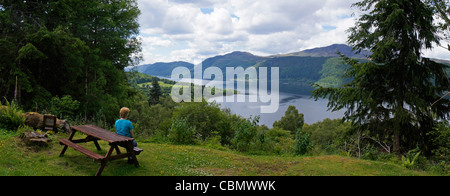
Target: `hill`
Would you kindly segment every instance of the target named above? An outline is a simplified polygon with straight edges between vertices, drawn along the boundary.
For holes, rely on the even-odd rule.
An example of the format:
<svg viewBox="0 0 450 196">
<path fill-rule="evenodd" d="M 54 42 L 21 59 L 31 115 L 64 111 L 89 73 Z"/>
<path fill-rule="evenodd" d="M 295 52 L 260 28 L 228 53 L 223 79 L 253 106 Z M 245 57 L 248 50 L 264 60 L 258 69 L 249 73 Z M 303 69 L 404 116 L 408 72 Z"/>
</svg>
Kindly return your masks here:
<svg viewBox="0 0 450 196">
<path fill-rule="evenodd" d="M 364 61 L 371 52 L 363 51 L 359 54 L 356 54 L 351 47 L 344 44 L 336 44 L 325 47 L 315 48 L 287 54 L 269 56 L 265 57 L 257 56 L 247 52 L 234 52 L 229 54 L 212 57 L 207 59 L 202 62 L 203 70 L 213 66 L 220 68 L 226 74 L 226 67 L 236 67 L 240 66 L 246 68 L 253 66 L 258 67 L 280 67 L 280 91 L 299 94 L 308 94 L 312 90 L 311 83 L 318 83 L 323 86 L 330 87 L 337 87 L 342 85 L 349 81 L 341 78 L 348 66 L 342 63 L 338 54 L 339 51 L 346 56 Z M 186 62 L 174 62 L 170 63 L 158 63 L 136 67 L 138 72 L 156 76 L 170 77 L 173 69 L 179 66 L 183 66 L 193 70 L 194 65 Z M 436 60 L 439 62 L 448 64 L 448 61 Z"/>
<path fill-rule="evenodd" d="M 189 69 L 193 69 L 194 68 L 194 64 L 189 63 L 180 61 L 178 62 L 164 63 L 160 63 L 150 64 L 139 66 L 136 69 L 138 72 L 154 76 L 172 77 L 171 76 L 172 70 L 179 66 L 186 67 Z"/>
<path fill-rule="evenodd" d="M 282 56 L 301 56 L 322 57 L 339 57 L 338 52 L 340 52 L 346 56 L 352 58 L 358 58 L 363 59 L 367 58 L 367 56 L 371 55 L 371 53 L 366 51 L 362 51 L 360 54 L 356 54 L 353 50 L 353 48 L 347 45 L 343 44 L 336 44 L 325 47 L 322 47 L 318 48 L 310 49 L 299 52 L 292 53 L 284 55 L 279 55 Z"/>
<path fill-rule="evenodd" d="M 433 174 L 406 169 L 397 164 L 363 160 L 342 156 L 331 155 L 307 157 L 297 157 L 263 156 L 247 155 L 231 151 L 216 150 L 199 146 L 180 146 L 176 145 L 147 143 L 139 140 L 139 147 L 145 151 L 138 158 L 141 167 L 137 168 L 126 163 L 126 159 L 109 162 L 102 175 L 107 176 L 264 176 L 268 175 L 277 176 L 333 176 L 337 175 L 364 176 L 406 176 L 431 175 Z M 67 150 L 64 157 L 59 157 L 59 153 L 62 147 L 56 142 L 51 142 L 48 147 L 26 147 L 16 133 L 0 130 L 0 176 L 93 176 L 100 165 L 84 155 L 71 149 Z M 49 137 L 54 141 L 60 138 L 67 138 L 68 134 L 57 134 Z M 108 143 L 100 141 L 103 150 L 99 153 L 107 153 Z M 96 153 L 96 147 L 92 144 L 80 144 Z"/>
<path fill-rule="evenodd" d="M 350 46 L 336 44 L 326 47 L 312 49 L 290 54 L 269 56 L 265 57 L 257 56 L 247 52 L 234 52 L 229 54 L 212 57 L 207 59 L 202 62 L 203 69 L 214 66 L 220 68 L 225 73 L 227 67 L 236 67 L 240 66 L 246 68 L 253 66 L 258 67 L 280 67 L 280 82 L 283 84 L 280 90 L 284 92 L 301 93 L 307 93 L 311 90 L 310 83 L 314 83 L 322 80 L 327 82 L 321 84 L 329 84 L 333 86 L 344 83 L 340 78 L 344 72 L 346 66 L 341 63 L 338 66 L 335 59 L 331 65 L 329 60 L 339 58 L 337 52 L 341 52 L 346 55 L 356 58 L 360 58 L 369 53 L 355 54 Z M 173 69 L 179 66 L 184 66 L 192 70 L 194 65 L 186 62 L 173 62 L 171 63 L 158 63 L 140 66 L 136 68 L 138 72 L 156 76 L 170 77 Z M 335 75 L 329 75 L 330 66 L 335 71 L 331 72 Z M 325 71 L 327 74 L 323 75 Z M 330 76 L 332 79 L 330 83 Z"/>
</svg>

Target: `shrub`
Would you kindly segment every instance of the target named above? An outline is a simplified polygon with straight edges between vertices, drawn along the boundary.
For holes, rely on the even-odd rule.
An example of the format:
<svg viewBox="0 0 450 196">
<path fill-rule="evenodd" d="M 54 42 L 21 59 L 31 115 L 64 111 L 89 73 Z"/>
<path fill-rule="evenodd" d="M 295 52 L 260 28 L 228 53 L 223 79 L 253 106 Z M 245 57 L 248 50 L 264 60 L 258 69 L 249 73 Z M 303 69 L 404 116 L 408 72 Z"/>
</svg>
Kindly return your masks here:
<svg viewBox="0 0 450 196">
<path fill-rule="evenodd" d="M 80 102 L 76 100 L 73 100 L 71 96 L 70 95 L 66 95 L 61 98 L 57 97 L 53 97 L 51 100 L 50 112 L 55 115 L 59 117 L 60 119 L 67 118 L 72 119 L 76 113 L 76 112 L 79 108 Z"/>
<path fill-rule="evenodd" d="M 235 135 L 232 141 L 232 143 L 235 149 L 239 151 L 248 151 L 253 142 L 254 139 L 257 134 L 258 123 L 259 121 L 259 116 L 257 117 L 248 119 L 241 119 L 238 121 L 233 123 L 232 127 L 235 131 Z"/>
<path fill-rule="evenodd" d="M 413 150 L 412 150 L 408 152 L 406 156 L 402 156 L 402 166 L 409 169 L 413 169 L 417 167 L 417 161 L 421 153 L 418 148 Z"/>
<path fill-rule="evenodd" d="M 264 139 L 264 145 L 265 145 L 268 152 L 271 152 L 277 154 L 287 154 L 291 152 L 292 152 L 292 146 L 294 145 L 294 141 L 292 138 L 291 132 L 278 128 L 274 127 L 273 129 L 269 129 L 266 133 Z"/>
<path fill-rule="evenodd" d="M 299 113 L 297 107 L 290 105 L 285 113 L 285 115 L 280 120 L 273 123 L 273 127 L 277 127 L 288 131 L 291 131 L 292 134 L 295 134 L 298 129 L 302 129 L 304 124 L 304 114 Z"/>
<path fill-rule="evenodd" d="M 11 102 L 6 101 L 6 106 L 0 106 L 0 129 L 4 129 L 12 131 L 16 131 L 19 127 L 24 125 L 26 119 L 22 116 L 22 112 L 19 108 L 19 107 L 14 101 L 10 103 Z"/>
<path fill-rule="evenodd" d="M 298 130 L 296 134 L 295 141 L 294 149 L 294 153 L 297 155 L 303 155 L 305 154 L 310 150 L 311 146 L 311 134 Z"/>
<path fill-rule="evenodd" d="M 209 103 L 205 101 L 202 102 L 184 103 L 174 110 L 173 115 L 173 119 L 181 119 L 186 118 L 188 123 L 190 127 L 196 127 L 196 136 L 203 141 L 213 136 L 212 132 L 218 132 L 222 139 L 222 144 L 226 144 L 231 136 L 232 138 L 232 133 L 230 130 L 230 116 L 226 113 L 222 111 L 218 105 L 214 103 Z"/>
<path fill-rule="evenodd" d="M 194 138 L 195 128 L 191 127 L 190 128 L 186 118 L 178 119 L 176 117 L 172 123 L 171 129 L 169 131 L 169 140 L 177 144 L 194 144 L 195 142 Z"/>
</svg>

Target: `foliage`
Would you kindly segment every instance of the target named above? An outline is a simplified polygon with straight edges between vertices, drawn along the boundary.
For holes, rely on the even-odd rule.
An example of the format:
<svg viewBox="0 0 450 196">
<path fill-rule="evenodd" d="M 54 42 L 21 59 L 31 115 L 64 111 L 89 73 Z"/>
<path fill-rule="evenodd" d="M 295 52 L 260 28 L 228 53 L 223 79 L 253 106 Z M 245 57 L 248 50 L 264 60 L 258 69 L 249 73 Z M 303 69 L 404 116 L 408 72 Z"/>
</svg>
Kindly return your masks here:
<svg viewBox="0 0 450 196">
<path fill-rule="evenodd" d="M 374 53 L 370 56 L 371 61 L 361 63 L 356 60 L 344 57 L 344 61 L 351 66 L 344 77 L 355 79 L 341 88 L 331 88 L 319 87 L 314 93 L 315 98 L 329 98 L 329 108 L 334 111 L 346 108 L 345 119 L 350 121 L 361 130 L 368 130 L 370 137 L 392 138 L 393 151 L 399 154 L 403 151 L 419 145 L 425 154 L 429 154 L 432 150 L 431 137 L 427 136 L 436 123 L 436 119 L 448 119 L 450 108 L 450 100 L 445 100 L 431 107 L 429 107 L 445 93 L 450 83 L 442 71 L 446 66 L 422 57 L 421 52 L 424 48 L 431 49 L 433 43 L 437 43 L 439 39 L 436 35 L 436 29 L 433 25 L 433 10 L 421 1 L 394 0 L 396 1 L 364 0 L 354 5 L 367 13 L 358 20 L 356 26 L 350 29 L 349 41 L 358 51 L 369 49 Z"/>
<path fill-rule="evenodd" d="M 322 74 L 321 79 L 316 82 L 319 85 L 325 87 L 331 87 L 338 88 L 351 81 L 349 78 L 345 79 L 342 77 L 344 76 L 346 71 L 349 67 L 348 65 L 339 58 L 331 58 L 326 61 L 326 63 L 322 65 L 322 69 L 320 73 Z"/>
<path fill-rule="evenodd" d="M 73 100 L 71 96 L 70 95 L 66 95 L 61 98 L 57 97 L 53 97 L 51 100 L 50 105 L 50 110 L 51 114 L 58 116 L 60 119 L 71 118 L 75 115 L 79 108 L 80 103 L 76 100 Z"/>
<path fill-rule="evenodd" d="M 228 120 L 227 114 L 222 111 L 218 105 L 213 103 L 209 103 L 204 100 L 203 102 L 194 102 L 181 104 L 181 106 L 175 109 L 173 115 L 172 119 L 181 119 L 186 118 L 188 123 L 190 127 L 196 127 L 196 135 L 203 141 L 212 136 L 212 132 L 217 131 L 222 138 L 222 144 L 227 143 L 232 134 L 230 131 L 230 123 L 226 121 Z"/>
<path fill-rule="evenodd" d="M 162 95 L 162 93 L 161 88 L 157 79 L 155 78 L 153 78 L 152 82 L 152 86 L 150 90 L 150 94 L 149 103 L 150 105 L 154 105 L 159 103 L 159 100 Z"/>
<path fill-rule="evenodd" d="M 281 155 L 290 154 L 294 145 L 294 140 L 290 132 L 280 128 L 276 128 L 269 129 L 265 126 L 259 126 L 258 129 L 257 134 L 254 139 L 255 140 L 254 144 L 251 148 L 252 153 L 275 154 Z"/>
<path fill-rule="evenodd" d="M 310 150 L 311 146 L 311 134 L 303 131 L 300 129 L 299 129 L 296 134 L 295 138 L 294 153 L 297 155 L 303 155 L 307 153 Z"/>
<path fill-rule="evenodd" d="M 307 133 L 311 134 L 311 143 L 312 145 L 331 153 L 336 152 L 343 151 L 345 143 L 344 137 L 351 128 L 351 123 L 347 122 L 343 122 L 342 119 L 337 119 L 333 120 L 329 119 L 324 120 L 311 125 L 305 124 L 303 131 Z"/>
<path fill-rule="evenodd" d="M 182 119 L 175 119 L 172 123 L 171 129 L 169 131 L 169 139 L 173 142 L 177 144 L 192 144 L 195 142 L 194 137 L 194 135 L 196 132 L 194 127 L 190 127 L 188 123 L 186 118 Z"/>
<path fill-rule="evenodd" d="M 448 122 L 446 123 L 443 122 L 438 124 L 436 128 L 431 132 L 429 134 L 434 138 L 432 143 L 436 146 L 434 150 L 432 151 L 437 158 L 442 160 L 448 163 L 450 163 L 450 126 Z"/>
<path fill-rule="evenodd" d="M 437 16 L 441 19 L 438 24 L 439 29 L 443 32 L 443 39 L 448 43 L 444 44 L 441 44 L 440 46 L 449 50 L 450 52 L 450 1 L 448 0 L 426 0 L 425 2 L 427 3 L 434 8 Z"/>
<path fill-rule="evenodd" d="M 408 169 L 412 169 L 412 168 L 416 167 L 416 162 L 418 159 L 421 153 L 421 152 L 417 150 L 419 149 L 415 149 L 408 152 L 406 156 L 402 156 L 402 166 L 408 168 Z"/>
<path fill-rule="evenodd" d="M 135 0 L 120 0 L 114 1 L 94 0 L 90 1 L 74 0 L 19 1 L 0 0 L 0 8 L 0 71 L 0 80 L 1 96 L 11 100 L 14 94 L 16 78 L 18 78 L 17 101 L 25 110 L 37 108 L 42 110 L 49 105 L 52 97 L 60 97 L 64 95 L 69 95 L 80 102 L 80 107 L 76 113 L 83 113 L 84 120 L 99 115 L 111 122 L 115 118 L 119 104 L 126 101 L 129 88 L 125 79 L 124 68 L 139 62 L 140 43 L 137 37 L 139 29 L 139 25 L 137 20 L 140 13 Z"/>
<path fill-rule="evenodd" d="M 246 119 L 242 119 L 232 125 L 232 127 L 235 131 L 235 133 L 234 137 L 232 141 L 233 146 L 236 150 L 244 152 L 250 150 L 250 148 L 253 144 L 254 142 L 253 138 L 254 139 L 257 133 L 257 129 L 259 120 L 259 116 L 253 118 L 251 118 L 247 120 Z"/>
<path fill-rule="evenodd" d="M 6 105 L 4 106 L 0 105 L 0 129 L 5 129 L 11 131 L 16 131 L 19 127 L 24 125 L 25 121 L 25 119 L 22 115 L 22 111 L 19 107 L 15 101 L 10 102 L 6 101 Z"/>
<path fill-rule="evenodd" d="M 302 130 L 304 123 L 304 114 L 300 114 L 296 108 L 295 106 L 289 106 L 286 112 L 285 111 L 285 116 L 281 118 L 282 119 L 273 123 L 273 127 L 277 127 L 286 130 L 291 131 L 292 134 L 295 134 L 298 129 Z"/>
</svg>

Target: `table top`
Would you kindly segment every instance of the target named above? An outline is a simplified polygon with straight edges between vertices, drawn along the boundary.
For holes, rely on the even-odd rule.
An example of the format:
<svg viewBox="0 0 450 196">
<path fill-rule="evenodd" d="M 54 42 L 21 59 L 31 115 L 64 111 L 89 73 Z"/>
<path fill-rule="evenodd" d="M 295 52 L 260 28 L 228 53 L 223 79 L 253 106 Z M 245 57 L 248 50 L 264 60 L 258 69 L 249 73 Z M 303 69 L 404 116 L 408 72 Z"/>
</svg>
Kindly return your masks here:
<svg viewBox="0 0 450 196">
<path fill-rule="evenodd" d="M 77 131 L 79 131 L 86 134 L 99 139 L 112 143 L 128 142 L 133 140 L 135 139 L 119 135 L 113 132 L 97 127 L 93 125 L 85 125 L 81 126 L 72 126 L 71 128 Z"/>
</svg>

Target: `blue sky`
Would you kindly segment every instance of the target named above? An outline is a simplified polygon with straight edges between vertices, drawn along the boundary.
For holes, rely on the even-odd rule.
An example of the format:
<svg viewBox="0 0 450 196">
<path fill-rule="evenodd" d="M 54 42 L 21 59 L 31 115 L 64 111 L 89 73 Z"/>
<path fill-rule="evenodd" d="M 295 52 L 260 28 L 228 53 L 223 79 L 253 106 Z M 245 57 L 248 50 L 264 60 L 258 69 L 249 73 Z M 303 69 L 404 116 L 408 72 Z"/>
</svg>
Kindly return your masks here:
<svg viewBox="0 0 450 196">
<path fill-rule="evenodd" d="M 350 5 L 358 0 L 137 0 L 142 13 L 139 22 L 141 26 L 141 32 L 140 37 L 143 43 L 143 54 L 144 60 L 141 64 L 146 64 L 158 62 L 184 61 L 197 64 L 207 58 L 236 51 L 245 51 L 261 56 L 294 52 L 307 49 L 326 46 L 337 43 L 346 43 L 347 39 L 346 30 L 353 26 L 360 12 L 354 8 Z M 448 58 L 448 51 L 437 49 L 425 52 L 429 57 Z"/>
</svg>

